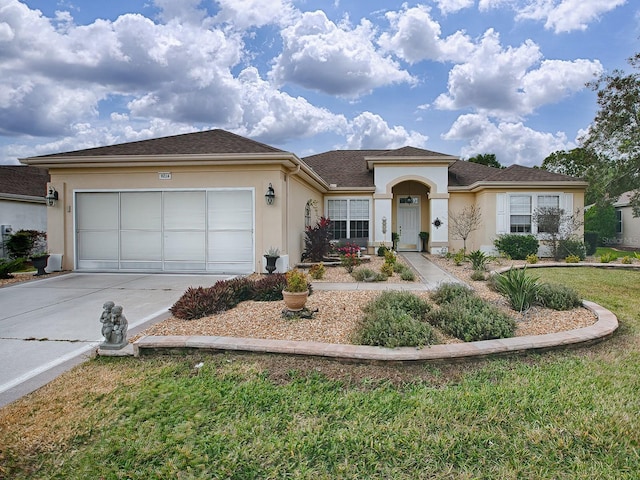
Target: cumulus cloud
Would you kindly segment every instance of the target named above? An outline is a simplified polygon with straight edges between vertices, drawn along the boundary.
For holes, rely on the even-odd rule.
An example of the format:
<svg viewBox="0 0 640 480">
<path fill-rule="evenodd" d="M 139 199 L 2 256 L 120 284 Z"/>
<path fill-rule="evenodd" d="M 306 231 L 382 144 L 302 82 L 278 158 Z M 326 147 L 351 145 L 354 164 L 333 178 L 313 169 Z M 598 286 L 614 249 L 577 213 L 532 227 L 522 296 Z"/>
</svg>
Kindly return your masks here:
<svg viewBox="0 0 640 480">
<path fill-rule="evenodd" d="M 486 32 L 474 53 L 466 63 L 455 65 L 449 74 L 448 85 L 448 93 L 440 95 L 434 102 L 436 108 L 450 110 L 473 108 L 480 112 L 507 119 L 516 119 L 531 113 L 540 106 L 558 101 L 574 92 L 585 88 L 585 83 L 602 73 L 602 66 L 598 61 L 580 60 L 571 61 L 549 60 L 542 60 L 542 53 L 534 42 L 528 40 L 518 47 L 503 48 L 500 44 L 499 35 L 491 29 Z"/>
<path fill-rule="evenodd" d="M 599 19 L 601 15 L 610 11 L 626 3 L 626 0 L 536 0 L 528 3 L 523 9 L 519 10 L 516 18 L 520 20 L 541 20 L 545 21 L 545 28 L 553 31 L 557 33 L 569 32 L 575 30 L 583 30 L 587 29 L 589 24 Z"/>
<path fill-rule="evenodd" d="M 411 63 L 415 63 L 424 60 L 461 61 L 471 53 L 474 47 L 472 42 L 464 32 L 459 31 L 446 38 L 441 38 L 441 25 L 431 17 L 429 7 L 422 5 L 410 8 L 405 3 L 404 10 L 388 12 L 385 15 L 391 26 L 392 33 L 385 32 L 381 34 L 378 42 L 386 50 Z"/>
<path fill-rule="evenodd" d="M 409 73 L 401 69 L 397 63 L 377 51 L 373 43 L 374 31 L 370 22 L 364 19 L 357 27 L 351 28 L 345 23 L 338 25 L 328 19 L 323 11 L 305 12 L 295 24 L 283 29 L 281 33 L 284 44 L 282 53 L 276 57 L 270 76 L 277 84 L 294 83 L 309 89 L 347 97 L 355 97 L 369 92 L 374 88 L 397 83 L 410 83 L 414 81 Z"/>
<path fill-rule="evenodd" d="M 442 137 L 447 140 L 454 140 L 463 141 L 468 144 L 462 148 L 461 157 L 466 158 L 482 153 L 494 153 L 499 162 L 505 165 L 517 164 L 525 166 L 540 165 L 547 156 L 554 151 L 571 149 L 577 147 L 573 142 L 569 142 L 563 132 L 556 133 L 540 132 L 527 127 L 520 122 L 504 122 L 494 123 L 488 117 L 478 114 L 467 114 L 459 117 Z"/>
<path fill-rule="evenodd" d="M 403 126 L 395 126 L 391 127 L 378 115 L 368 112 L 364 112 L 356 117 L 349 123 L 347 139 L 347 145 L 343 148 L 352 149 L 394 149 L 403 147 L 408 145 L 416 147 L 424 147 L 429 137 L 415 131 L 407 131 Z"/>
<path fill-rule="evenodd" d="M 475 0 L 434 0 L 440 10 L 444 14 L 455 13 L 466 8 L 473 7 L 475 3 Z"/>
<path fill-rule="evenodd" d="M 293 18 L 299 16 L 299 11 L 294 8 L 290 1 L 286 0 L 271 0 L 267 2 L 263 0 L 217 0 L 221 10 L 214 20 L 218 22 L 228 22 L 235 28 L 245 30 L 254 27 L 261 27 L 270 24 L 287 24 L 291 22 Z M 173 3 L 176 0 L 165 0 Z"/>
</svg>

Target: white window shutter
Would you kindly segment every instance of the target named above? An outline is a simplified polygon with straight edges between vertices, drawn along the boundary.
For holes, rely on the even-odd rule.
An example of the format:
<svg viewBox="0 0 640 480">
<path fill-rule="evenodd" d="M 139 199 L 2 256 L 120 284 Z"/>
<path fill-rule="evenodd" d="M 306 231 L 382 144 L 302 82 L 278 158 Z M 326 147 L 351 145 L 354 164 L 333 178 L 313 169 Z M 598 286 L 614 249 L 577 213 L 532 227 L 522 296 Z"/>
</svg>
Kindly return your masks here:
<svg viewBox="0 0 640 480">
<path fill-rule="evenodd" d="M 507 197 L 506 193 L 497 193 L 496 196 L 496 233 L 499 234 L 508 233 L 507 210 Z"/>
</svg>

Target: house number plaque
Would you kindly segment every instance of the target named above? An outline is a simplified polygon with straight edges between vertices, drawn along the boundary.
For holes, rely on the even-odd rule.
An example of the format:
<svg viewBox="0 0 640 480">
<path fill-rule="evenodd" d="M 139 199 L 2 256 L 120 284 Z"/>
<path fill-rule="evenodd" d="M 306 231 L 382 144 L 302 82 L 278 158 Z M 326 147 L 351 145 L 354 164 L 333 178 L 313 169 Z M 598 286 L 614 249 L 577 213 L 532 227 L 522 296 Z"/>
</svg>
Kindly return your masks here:
<svg viewBox="0 0 640 480">
<path fill-rule="evenodd" d="M 169 180 L 173 177 L 172 176 L 171 172 L 159 172 L 159 179 L 162 180 Z"/>
</svg>

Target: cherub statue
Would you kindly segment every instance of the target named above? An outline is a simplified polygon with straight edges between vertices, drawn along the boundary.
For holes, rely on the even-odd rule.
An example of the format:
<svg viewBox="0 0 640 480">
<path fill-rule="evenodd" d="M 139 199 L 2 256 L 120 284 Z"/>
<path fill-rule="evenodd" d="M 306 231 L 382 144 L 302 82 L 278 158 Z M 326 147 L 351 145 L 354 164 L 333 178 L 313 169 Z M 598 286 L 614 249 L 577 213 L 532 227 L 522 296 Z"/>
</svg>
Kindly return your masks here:
<svg viewBox="0 0 640 480">
<path fill-rule="evenodd" d="M 100 317 L 100 321 L 102 325 L 101 333 L 105 339 L 105 343 L 110 343 L 114 325 L 112 317 L 112 310 L 115 305 L 113 301 L 106 301 L 103 306 L 103 311 Z"/>
<path fill-rule="evenodd" d="M 112 343 L 119 345 L 127 342 L 126 338 L 128 327 L 128 322 L 126 318 L 122 312 L 124 307 L 117 305 L 111 309 L 111 314 L 113 325 L 112 339 Z"/>
</svg>

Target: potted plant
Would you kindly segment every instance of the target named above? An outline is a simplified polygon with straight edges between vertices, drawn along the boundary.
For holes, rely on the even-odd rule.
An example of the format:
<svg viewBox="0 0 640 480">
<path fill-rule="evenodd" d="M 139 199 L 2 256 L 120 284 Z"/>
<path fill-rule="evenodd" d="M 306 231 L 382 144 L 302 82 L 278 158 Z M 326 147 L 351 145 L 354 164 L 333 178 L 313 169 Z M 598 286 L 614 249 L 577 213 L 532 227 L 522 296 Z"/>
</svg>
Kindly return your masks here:
<svg viewBox="0 0 640 480">
<path fill-rule="evenodd" d="M 423 252 L 427 252 L 427 247 L 429 235 L 429 232 L 426 232 L 422 231 L 424 232 L 419 232 L 419 236 L 422 241 L 422 247 L 421 251 Z"/>
<path fill-rule="evenodd" d="M 309 285 L 306 273 L 297 269 L 292 269 L 286 273 L 286 284 L 285 288 L 282 292 L 285 304 L 288 310 L 293 311 L 301 311 L 305 306 L 309 292 Z"/>
<path fill-rule="evenodd" d="M 36 276 L 46 275 L 48 273 L 45 270 L 49 256 L 47 250 L 46 233 L 33 230 L 19 230 L 6 241 L 6 246 L 11 257 L 15 259 L 21 258 L 30 260 L 32 266 L 37 269 Z"/>
<path fill-rule="evenodd" d="M 264 255 L 267 262 L 265 268 L 270 275 L 276 270 L 276 260 L 280 257 L 279 253 L 279 249 L 272 247 L 270 247 Z"/>
</svg>

